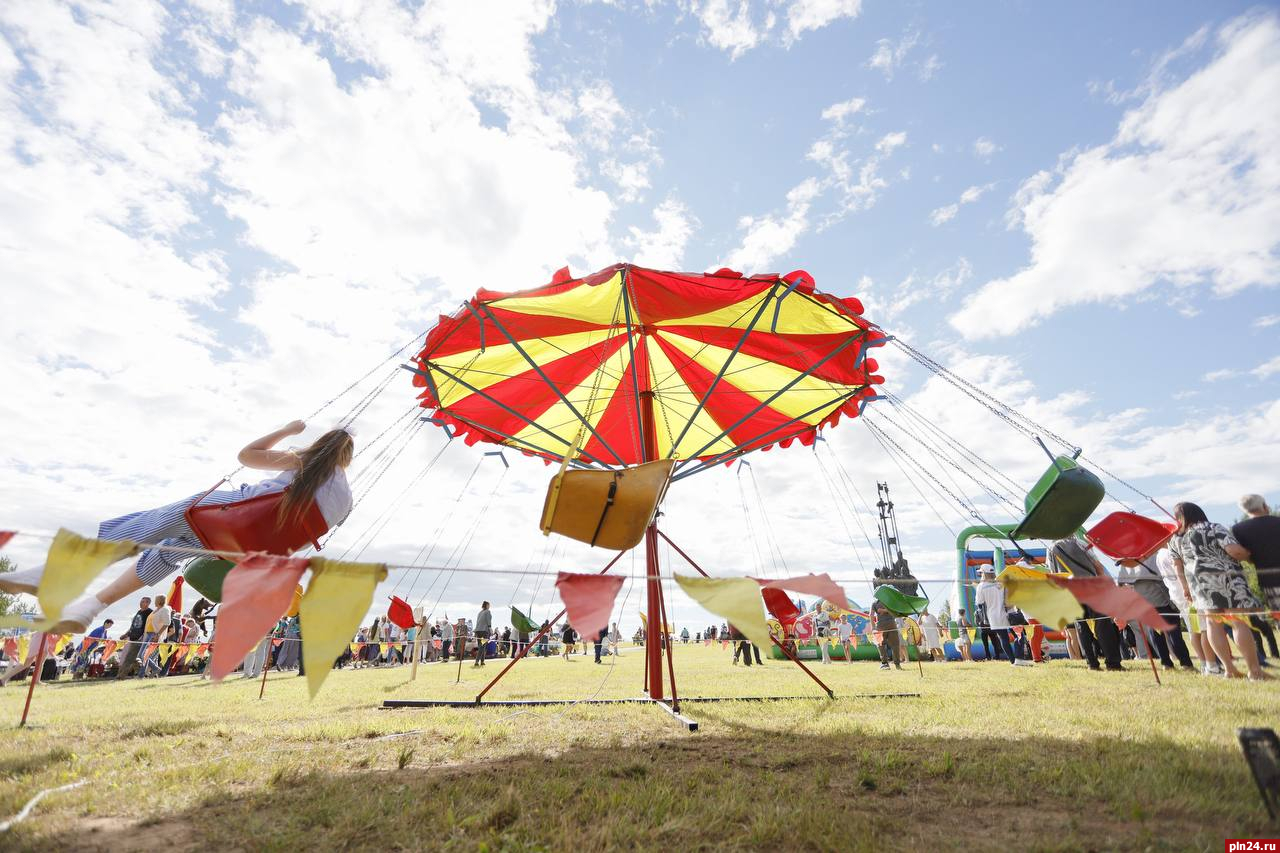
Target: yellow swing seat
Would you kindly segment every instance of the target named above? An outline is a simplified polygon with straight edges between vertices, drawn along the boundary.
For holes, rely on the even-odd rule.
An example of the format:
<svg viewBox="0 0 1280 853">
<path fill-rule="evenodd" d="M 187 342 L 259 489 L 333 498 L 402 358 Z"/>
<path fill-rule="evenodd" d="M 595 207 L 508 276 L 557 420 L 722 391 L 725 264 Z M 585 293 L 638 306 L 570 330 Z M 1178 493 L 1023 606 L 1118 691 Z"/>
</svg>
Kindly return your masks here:
<svg viewBox="0 0 1280 853">
<path fill-rule="evenodd" d="M 676 460 L 665 459 L 616 470 L 561 470 L 550 482 L 542 513 L 541 528 L 544 534 L 556 533 L 572 539 L 611 550 L 627 550 L 638 544 L 652 520 L 669 484 Z"/>
</svg>

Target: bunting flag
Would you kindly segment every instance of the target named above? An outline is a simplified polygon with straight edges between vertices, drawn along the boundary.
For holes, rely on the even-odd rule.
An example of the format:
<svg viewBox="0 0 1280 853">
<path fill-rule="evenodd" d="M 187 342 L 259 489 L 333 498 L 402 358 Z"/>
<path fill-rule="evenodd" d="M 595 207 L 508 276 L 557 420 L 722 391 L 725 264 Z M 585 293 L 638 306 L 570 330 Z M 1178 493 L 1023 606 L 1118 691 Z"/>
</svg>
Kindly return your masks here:
<svg viewBox="0 0 1280 853">
<path fill-rule="evenodd" d="M 814 595 L 834 604 L 843 611 L 850 611 L 852 608 L 842 587 L 835 583 L 827 573 L 816 574 L 811 573 L 803 576 L 772 580 L 757 579 L 762 587 Z"/>
<path fill-rule="evenodd" d="M 312 557 L 310 582 L 300 605 L 301 622 L 305 627 L 307 641 L 303 644 L 303 659 L 311 698 L 315 697 L 331 669 L 333 662 L 359 628 L 360 623 L 369 610 L 376 585 L 388 575 L 384 564 L 347 563 Z"/>
<path fill-rule="evenodd" d="M 16 531 L 8 531 L 0 530 L 0 549 L 6 546 L 16 534 Z"/>
<path fill-rule="evenodd" d="M 301 601 L 304 590 L 301 584 L 296 584 L 292 598 L 288 607 L 285 612 L 285 618 L 292 618 L 298 615 Z"/>
<path fill-rule="evenodd" d="M 511 606 L 511 623 L 513 628 L 518 632 L 535 634 L 540 630 L 540 626 L 537 625 L 514 606 Z"/>
<path fill-rule="evenodd" d="M 916 615 L 928 606 L 928 598 L 908 595 L 889 585 L 885 584 L 875 588 L 873 597 L 897 616 Z"/>
<path fill-rule="evenodd" d="M 272 638 L 272 648 L 277 648 L 277 649 L 281 646 L 283 642 L 283 638 Z"/>
<path fill-rule="evenodd" d="M 188 648 L 183 662 L 189 665 L 199 654 L 199 646 L 195 644 L 188 644 Z"/>
<path fill-rule="evenodd" d="M 406 630 L 414 626 L 416 622 L 412 608 L 407 602 L 397 596 L 392 595 L 390 599 L 390 603 L 387 613 L 387 618 L 395 625 Z"/>
<path fill-rule="evenodd" d="M 1075 596 L 1065 589 L 1049 582 L 1049 574 L 1022 566 L 1007 566 L 1000 574 L 998 581 L 1004 587 L 1007 603 L 1017 607 L 1043 624 L 1054 626 L 1060 630 L 1083 616 L 1083 612 Z"/>
<path fill-rule="evenodd" d="M 967 629 L 967 633 L 969 634 L 970 644 L 976 644 L 978 640 L 978 632 L 977 628 L 972 627 Z"/>
<path fill-rule="evenodd" d="M 67 634 L 57 635 L 52 645 L 52 654 L 56 655 L 60 653 L 71 643 L 72 639 L 71 635 Z M 45 642 L 49 642 L 47 638 Z"/>
<path fill-rule="evenodd" d="M 380 656 L 385 656 L 387 653 L 390 644 L 384 642 L 379 644 L 379 650 Z"/>
<path fill-rule="evenodd" d="M 1174 627 L 1161 616 L 1150 603 L 1130 587 L 1117 585 L 1110 577 L 1065 577 L 1051 575 L 1050 582 L 1066 589 L 1081 603 L 1117 621 L 1135 621 L 1158 632 L 1168 631 Z M 1042 622 L 1046 621 L 1037 614 L 1037 618 Z"/>
<path fill-rule="evenodd" d="M 17 639 L 17 660 L 21 661 L 24 663 L 28 662 L 28 653 L 30 649 L 30 641 L 29 636 L 23 635 Z"/>
<path fill-rule="evenodd" d="M 238 666 L 275 624 L 288 605 L 298 581 L 308 565 L 307 558 L 293 558 L 263 554 L 251 554 L 233 567 L 224 578 L 222 586 L 222 603 L 217 622 L 217 641 L 210 668 L 211 677 L 216 681 L 223 679 Z"/>
<path fill-rule="evenodd" d="M 162 666 L 167 666 L 170 659 L 177 650 L 177 644 L 171 643 L 165 643 L 161 645 L 159 652 L 159 658 Z"/>
<path fill-rule="evenodd" d="M 152 655 L 158 648 L 158 644 L 154 642 L 148 645 L 145 649 L 143 653 L 142 657 L 144 661 Z"/>
<path fill-rule="evenodd" d="M 182 594 L 184 583 L 184 578 L 182 574 L 177 574 L 170 588 L 167 598 L 167 603 L 176 614 L 182 612 Z"/>
<path fill-rule="evenodd" d="M 358 656 L 361 648 L 363 647 L 363 644 L 353 642 L 349 644 L 350 651 L 353 656 Z"/>
<path fill-rule="evenodd" d="M 108 541 L 86 538 L 61 528 L 56 535 L 47 555 L 45 569 L 37 591 L 37 597 L 46 620 L 55 622 L 60 619 L 64 606 L 84 593 L 89 583 L 109 565 L 137 552 L 138 545 L 131 541 Z"/>
<path fill-rule="evenodd" d="M 11 660 L 18 659 L 18 643 L 16 638 L 12 636 L 5 638 L 3 648 L 4 655 Z"/>
<path fill-rule="evenodd" d="M 198 656 L 206 654 L 210 647 L 210 644 L 206 643 L 201 643 L 198 647 L 197 654 Z"/>
<path fill-rule="evenodd" d="M 583 574 L 559 572 L 555 585 L 565 606 L 570 622 L 584 639 L 594 638 L 607 628 L 617 595 L 624 581 L 623 577 L 597 574 Z"/>
<path fill-rule="evenodd" d="M 1015 635 L 1018 639 L 1022 638 L 1024 634 L 1024 626 L 1020 625 L 1014 625 L 1013 628 Z"/>
<path fill-rule="evenodd" d="M 771 645 L 770 638 L 763 611 L 758 583 L 750 578 L 708 578 L 688 577 L 676 574 L 675 579 L 683 591 L 707 610 L 726 619 L 754 644 L 766 648 Z"/>
</svg>

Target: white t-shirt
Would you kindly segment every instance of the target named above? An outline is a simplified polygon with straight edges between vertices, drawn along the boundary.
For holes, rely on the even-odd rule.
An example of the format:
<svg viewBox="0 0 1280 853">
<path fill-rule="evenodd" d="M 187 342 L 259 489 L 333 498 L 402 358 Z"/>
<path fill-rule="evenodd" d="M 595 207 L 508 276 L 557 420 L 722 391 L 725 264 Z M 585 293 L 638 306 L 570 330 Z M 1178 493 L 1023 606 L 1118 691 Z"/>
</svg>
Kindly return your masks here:
<svg viewBox="0 0 1280 853">
<path fill-rule="evenodd" d="M 1156 557 L 1156 565 L 1161 578 L 1169 592 L 1170 598 L 1178 610 L 1184 614 L 1187 612 L 1187 603 L 1181 582 L 1178 576 L 1171 551 L 1167 548 L 1161 548 Z"/>
<path fill-rule="evenodd" d="M 852 626 L 847 620 L 840 620 L 838 627 L 839 636 L 842 642 L 846 642 L 852 637 Z"/>
<path fill-rule="evenodd" d="M 996 581 L 983 581 L 977 588 L 975 595 L 976 604 L 984 605 L 989 627 L 995 629 L 1006 629 L 1011 627 L 1006 610 L 1004 592 L 1001 586 Z"/>
<path fill-rule="evenodd" d="M 351 491 L 343 468 L 337 468 L 332 476 L 317 488 L 315 495 L 315 501 L 330 529 L 343 521 L 352 509 L 353 501 Z M 246 498 L 283 491 L 294 479 L 296 472 L 291 470 L 281 472 L 274 477 L 246 487 L 244 493 Z"/>
</svg>

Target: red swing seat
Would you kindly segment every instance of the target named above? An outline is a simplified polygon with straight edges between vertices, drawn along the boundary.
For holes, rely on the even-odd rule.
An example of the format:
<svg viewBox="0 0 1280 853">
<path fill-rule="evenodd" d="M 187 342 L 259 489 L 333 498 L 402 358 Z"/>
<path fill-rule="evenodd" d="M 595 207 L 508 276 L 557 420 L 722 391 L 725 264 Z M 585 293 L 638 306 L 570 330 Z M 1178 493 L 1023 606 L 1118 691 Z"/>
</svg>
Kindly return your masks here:
<svg viewBox="0 0 1280 853">
<path fill-rule="evenodd" d="M 1159 550 L 1176 531 L 1176 523 L 1164 522 L 1127 512 L 1113 512 L 1088 531 L 1086 536 L 1098 549 L 1114 560 L 1142 560 Z"/>
<path fill-rule="evenodd" d="M 285 491 L 261 495 L 226 504 L 201 506 L 200 501 L 220 486 L 221 482 L 192 502 L 184 514 L 191 529 L 206 548 L 220 553 L 238 553 L 261 552 L 284 556 L 292 554 L 309 544 L 320 550 L 319 538 L 329 530 L 328 525 L 315 502 L 311 501 L 304 511 L 296 514 L 284 525 L 278 524 L 278 513 Z"/>
<path fill-rule="evenodd" d="M 803 615 L 783 590 L 765 587 L 761 590 L 763 599 L 767 610 L 784 628 L 790 630 L 798 617 Z"/>
</svg>

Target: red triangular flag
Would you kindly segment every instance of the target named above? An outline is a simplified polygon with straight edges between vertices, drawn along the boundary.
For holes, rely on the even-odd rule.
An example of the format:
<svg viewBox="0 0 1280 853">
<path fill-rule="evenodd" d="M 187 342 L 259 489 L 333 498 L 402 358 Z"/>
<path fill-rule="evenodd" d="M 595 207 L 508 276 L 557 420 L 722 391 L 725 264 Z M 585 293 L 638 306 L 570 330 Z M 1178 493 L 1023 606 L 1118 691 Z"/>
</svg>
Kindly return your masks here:
<svg viewBox="0 0 1280 853">
<path fill-rule="evenodd" d="M 184 579 L 183 575 L 179 574 L 175 578 L 169 592 L 168 599 L 168 604 L 175 613 L 180 613 L 182 609 L 182 592 L 184 583 Z"/>
<path fill-rule="evenodd" d="M 761 591 L 765 605 L 769 613 L 785 626 L 789 625 L 802 615 L 800 611 L 782 589 L 765 586 Z"/>
<path fill-rule="evenodd" d="M 765 588 L 781 589 L 816 596 L 831 602 L 843 610 L 847 611 L 852 609 L 847 599 L 845 592 L 827 573 L 817 574 L 811 573 L 807 575 L 775 580 L 756 579 Z"/>
<path fill-rule="evenodd" d="M 272 648 L 279 648 L 282 644 L 284 640 L 281 638 L 272 638 Z"/>
<path fill-rule="evenodd" d="M 1080 603 L 1116 620 L 1117 624 L 1130 621 L 1136 621 L 1160 633 L 1174 628 L 1154 608 L 1150 603 L 1130 587 L 1117 585 L 1112 579 L 1105 577 L 1064 577 L 1056 575 L 1046 575 L 1049 581 L 1069 590 Z"/>
<path fill-rule="evenodd" d="M 623 583 L 623 577 L 591 574 L 579 574 L 560 572 L 555 583 L 567 611 L 570 622 L 584 639 L 593 638 L 607 628 L 617 594 Z"/>
<path fill-rule="evenodd" d="M 210 667 L 212 678 L 217 681 L 231 673 L 268 632 L 290 605 L 297 583 L 309 564 L 307 558 L 292 558 L 256 553 L 244 558 L 226 576 L 223 582 L 223 597 L 217 624 L 217 639 Z"/>
<path fill-rule="evenodd" d="M 0 531 L 0 548 L 2 548 L 16 535 L 16 531 Z"/>
<path fill-rule="evenodd" d="M 3 649 L 5 656 L 11 660 L 15 660 L 18 656 L 18 647 L 17 640 L 13 637 L 7 637 L 4 642 Z"/>
<path fill-rule="evenodd" d="M 412 608 L 407 602 L 397 596 L 391 596 L 391 602 L 388 608 L 387 617 L 392 623 L 405 630 L 415 626 L 416 622 Z"/>
</svg>

